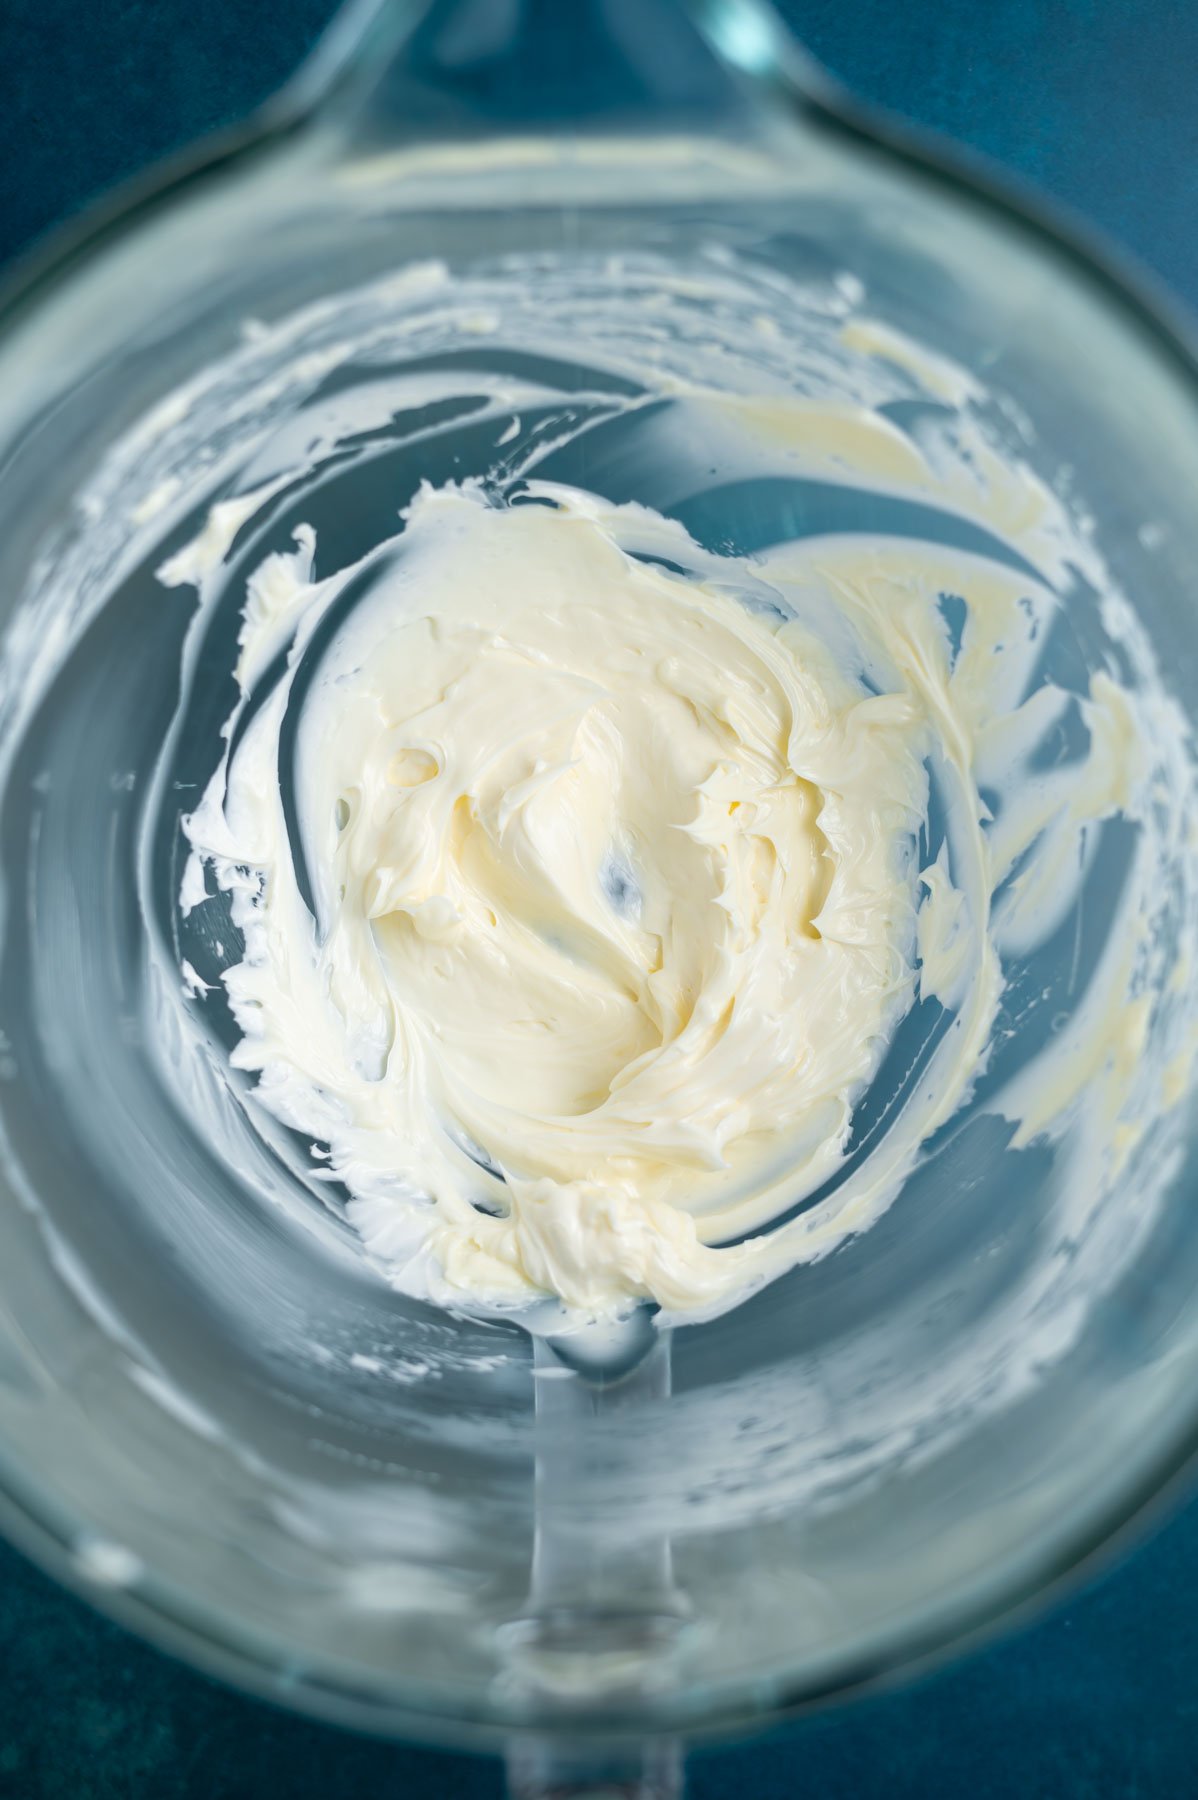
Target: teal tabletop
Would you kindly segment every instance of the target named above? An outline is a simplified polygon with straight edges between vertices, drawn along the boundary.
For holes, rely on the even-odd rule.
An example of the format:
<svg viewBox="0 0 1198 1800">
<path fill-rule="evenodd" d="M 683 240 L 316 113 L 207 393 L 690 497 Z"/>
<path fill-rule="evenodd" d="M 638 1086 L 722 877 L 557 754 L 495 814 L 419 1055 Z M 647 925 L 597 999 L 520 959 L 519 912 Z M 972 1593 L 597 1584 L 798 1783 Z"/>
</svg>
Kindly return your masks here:
<svg viewBox="0 0 1198 1800">
<path fill-rule="evenodd" d="M 765 1741 L 698 1752 L 691 1767 L 693 1800 L 883 1800 L 1156 1800 L 1198 1792 L 1198 1504 L 1180 1495 L 1115 1549 L 1048 1612 L 915 1684 L 801 1722 Z M 812 50 L 859 93 L 964 142 L 1085 217 L 1198 309 L 1198 15 L 1192 0 L 923 0 L 785 0 L 783 8 Z M 503 1788 L 497 1762 L 371 1741 L 301 1720 L 225 1690 L 130 1638 L 0 1545 L 0 1800 L 367 1800 L 382 1793 L 417 1800 L 496 1800 Z M 289 72 L 329 18 L 334 0 L 108 0 L 0 0 L 0 262 L 12 257 L 114 182 L 203 131 L 242 115 Z"/>
</svg>

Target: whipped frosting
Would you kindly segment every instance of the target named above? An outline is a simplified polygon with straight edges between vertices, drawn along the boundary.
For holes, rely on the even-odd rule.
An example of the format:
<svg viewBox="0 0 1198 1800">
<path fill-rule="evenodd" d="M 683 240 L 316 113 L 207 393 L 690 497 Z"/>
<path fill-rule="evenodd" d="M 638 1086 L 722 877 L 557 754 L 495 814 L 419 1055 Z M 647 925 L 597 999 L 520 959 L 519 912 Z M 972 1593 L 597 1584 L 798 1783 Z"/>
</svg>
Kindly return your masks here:
<svg viewBox="0 0 1198 1800">
<path fill-rule="evenodd" d="M 190 832 L 205 854 L 256 871 L 248 897 L 249 953 L 227 982 L 245 1036 L 234 1062 L 262 1073 L 262 1098 L 298 1126 L 325 1130 L 365 1231 L 386 1254 L 399 1254 L 412 1217 L 405 1198 L 434 1200 L 430 1246 L 453 1286 L 489 1295 L 547 1289 L 574 1306 L 600 1310 L 639 1294 L 684 1308 L 724 1278 L 702 1238 L 709 1217 L 723 1236 L 767 1216 L 795 1183 L 822 1180 L 839 1161 L 857 1094 L 911 989 L 913 835 L 925 810 L 924 717 L 908 695 L 870 696 L 843 676 L 800 622 L 749 608 L 719 581 L 683 577 L 631 555 L 619 538 L 655 536 L 689 561 L 698 547 L 665 521 L 543 486 L 534 505 L 494 506 L 476 492 L 423 491 L 383 558 L 289 600 L 303 611 L 303 649 L 250 728 Z M 322 633 L 349 589 L 369 573 L 373 591 L 326 644 Z M 242 676 L 277 619 L 260 612 L 243 637 Z M 300 799 L 295 834 L 275 771 Z M 288 724 L 306 682 L 297 731 Z"/>
</svg>

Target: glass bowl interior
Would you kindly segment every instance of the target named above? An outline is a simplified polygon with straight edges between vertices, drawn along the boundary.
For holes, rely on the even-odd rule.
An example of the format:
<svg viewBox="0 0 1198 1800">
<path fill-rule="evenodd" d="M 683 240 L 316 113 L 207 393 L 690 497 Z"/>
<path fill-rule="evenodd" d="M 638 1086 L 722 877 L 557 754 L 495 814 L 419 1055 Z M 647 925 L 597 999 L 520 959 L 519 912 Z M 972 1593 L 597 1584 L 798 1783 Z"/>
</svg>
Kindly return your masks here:
<svg viewBox="0 0 1198 1800">
<path fill-rule="evenodd" d="M 1037 475 L 1089 512 L 1100 557 L 1143 623 L 1172 697 L 1192 717 L 1198 686 L 1198 384 L 1188 356 L 1146 310 L 1034 223 L 825 119 L 810 117 L 734 156 L 715 139 L 644 177 L 638 151 L 557 165 L 382 166 L 318 130 L 269 138 L 133 212 L 11 308 L 0 344 L 0 593 L 4 610 L 0 1109 L 5 1149 L 0 1235 L 0 1463 L 15 1532 L 94 1597 L 208 1665 L 282 1699 L 362 1723 L 453 1739 L 523 1726 L 578 1731 L 712 1730 L 771 1714 L 915 1660 L 1011 1607 L 1087 1552 L 1189 1455 L 1198 1387 L 1198 1248 L 1192 1108 L 1129 1153 L 1120 1181 L 1077 1212 L 1050 1143 L 1014 1148 L 982 1085 L 875 1227 L 719 1318 L 674 1332 L 670 1375 L 651 1366 L 595 1417 L 555 1411 L 529 1337 L 515 1325 L 446 1314 L 390 1290 L 335 1212 L 295 1201 L 295 1143 L 210 1088 L 187 1032 L 150 1041 L 171 956 L 213 984 L 201 1035 L 228 1042 L 214 936 L 178 940 L 179 817 L 206 776 L 230 699 L 218 642 L 191 643 L 192 609 L 154 573 L 199 527 L 210 503 L 269 473 L 271 455 L 412 354 L 354 332 L 355 297 L 432 260 L 498 294 L 514 257 L 594 272 L 573 377 L 576 392 L 600 385 L 603 270 L 740 266 L 761 286 L 761 310 L 862 285 L 871 317 L 985 380 L 995 421 Z M 373 428 L 384 455 L 296 498 L 272 523 L 280 543 L 315 507 L 330 568 L 359 555 L 423 478 L 480 474 L 489 450 L 463 417 L 412 435 L 385 408 Z M 1095 854 L 1086 907 L 1013 975 L 990 1081 L 1009 1076 L 1080 1002 L 1130 850 L 1113 826 Z M 1078 572 L 1044 667 L 1067 682 L 1108 664 L 1103 606 Z M 643 421 L 585 469 L 590 486 L 660 507 L 670 482 Z M 570 1605 L 538 1613 L 529 1600 L 547 1505 L 578 1572 Z M 781 531 L 759 494 L 733 504 L 713 488 L 687 521 L 714 542 Z M 307 385 L 270 388 L 282 328 L 300 317 L 286 354 L 312 357 Z M 938 1028 L 920 1009 L 889 1078 L 903 1080 Z M 836 528 L 793 492 L 771 502 L 810 534 Z M 180 730 L 181 671 L 191 651 L 207 656 Z M 797 337 L 823 329 L 818 308 L 782 318 Z M 219 362 L 228 371 L 221 395 L 186 385 Z M 548 389 L 571 372 L 524 367 Z M 1177 905 L 1193 910 L 1178 849 Z"/>
</svg>

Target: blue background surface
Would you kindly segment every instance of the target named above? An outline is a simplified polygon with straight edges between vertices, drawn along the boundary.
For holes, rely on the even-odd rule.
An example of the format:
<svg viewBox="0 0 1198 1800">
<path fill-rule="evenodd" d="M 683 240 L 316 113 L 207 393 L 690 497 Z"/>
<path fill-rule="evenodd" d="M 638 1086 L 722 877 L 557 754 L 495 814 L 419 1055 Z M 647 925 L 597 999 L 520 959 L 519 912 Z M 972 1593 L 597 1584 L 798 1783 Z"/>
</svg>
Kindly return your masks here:
<svg viewBox="0 0 1198 1800">
<path fill-rule="evenodd" d="M 701 1753 L 692 1760 L 692 1800 L 941 1800 L 1173 1800 L 1198 1792 L 1198 1502 L 1038 1622 L 910 1687 L 808 1720 L 757 1744 Z M 972 144 L 1095 222 L 1198 306 L 1198 9 L 1191 0 L 840 0 L 791 0 L 784 7 L 814 52 L 861 94 Z M 226 1691 L 130 1639 L 0 1546 L 0 1800 L 369 1800 L 384 1793 L 410 1800 L 497 1800 L 503 1787 L 496 1762 L 381 1744 L 307 1723 Z M 237 118 L 285 77 L 331 15 L 333 0 L 100 0 L 0 0 L 0 263 L 112 183 L 205 130 Z"/>
</svg>

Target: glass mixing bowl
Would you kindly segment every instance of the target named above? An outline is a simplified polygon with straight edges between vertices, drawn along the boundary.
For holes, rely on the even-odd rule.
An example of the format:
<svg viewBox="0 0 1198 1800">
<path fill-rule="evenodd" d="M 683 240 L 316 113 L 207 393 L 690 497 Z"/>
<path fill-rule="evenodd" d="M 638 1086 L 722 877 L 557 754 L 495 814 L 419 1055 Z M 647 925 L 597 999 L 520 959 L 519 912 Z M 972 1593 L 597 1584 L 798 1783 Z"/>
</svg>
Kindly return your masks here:
<svg viewBox="0 0 1198 1800">
<path fill-rule="evenodd" d="M 641 1318 L 588 1365 L 510 1324 L 451 1316 L 392 1292 L 334 1215 L 290 1203 L 295 1147 L 227 1097 L 219 1148 L 181 1098 L 201 1079 L 186 1035 L 152 1056 L 144 1024 L 171 953 L 211 977 L 214 946 L 172 939 L 179 820 L 229 708 L 228 661 L 202 665 L 158 787 L 151 778 L 176 716 L 191 611 L 152 575 L 263 446 L 303 426 L 308 397 L 269 387 L 274 327 L 300 313 L 323 400 L 378 373 L 334 354 L 357 292 L 428 258 L 484 276 L 512 256 L 679 268 L 724 249 L 769 281 L 827 294 L 865 288 L 872 317 L 982 375 L 1031 468 L 1085 503 L 1098 550 L 1145 623 L 1174 697 L 1192 718 L 1198 689 L 1198 370 L 1168 316 L 1066 233 L 844 102 L 755 4 L 411 4 L 352 6 L 285 98 L 239 136 L 91 220 L 8 292 L 0 325 L 0 561 L 4 615 L 0 1101 L 5 1148 L 0 1225 L 0 1481 L 4 1530 L 55 1573 L 144 1634 L 244 1687 L 345 1723 L 448 1742 L 513 1743 L 517 1787 L 562 1786 L 630 1744 L 739 1729 L 915 1664 L 1024 1604 L 1104 1541 L 1184 1466 L 1198 1426 L 1198 1240 L 1192 1107 L 1176 1107 L 1166 1141 L 1141 1145 L 1079 1234 L 1060 1211 L 1050 1146 L 1016 1149 L 978 1097 L 873 1229 L 719 1318 L 662 1337 Z M 1008 1074 L 1072 1007 L 1091 952 L 1083 921 L 1070 921 L 1009 987 L 1001 1051 Z M 388 468 L 387 517 L 422 474 L 469 473 L 480 452 L 464 416 L 398 443 Z M 341 563 L 378 532 L 384 500 L 369 481 L 340 491 L 321 522 Z M 1100 608 L 1079 577 L 1057 654 L 1085 672 L 1106 654 Z M 592 480 L 645 499 L 653 478 L 619 445 Z M 204 505 L 174 513 L 182 442 L 205 477 Z M 837 529 L 789 495 L 788 530 Z M 1114 835 L 1096 867 L 1112 891 L 1127 847 Z M 675 1779 L 661 1748 L 647 1755 L 645 1792 Z M 193 378 L 222 365 L 221 408 Z M 1053 1349 L 1026 1324 L 1033 1291 Z M 168 518 L 150 556 L 138 533 Z"/>
</svg>

